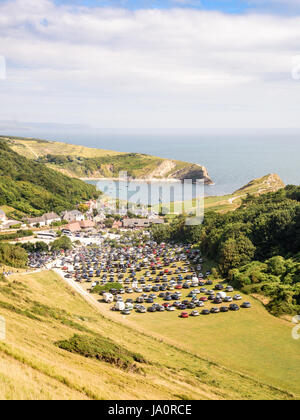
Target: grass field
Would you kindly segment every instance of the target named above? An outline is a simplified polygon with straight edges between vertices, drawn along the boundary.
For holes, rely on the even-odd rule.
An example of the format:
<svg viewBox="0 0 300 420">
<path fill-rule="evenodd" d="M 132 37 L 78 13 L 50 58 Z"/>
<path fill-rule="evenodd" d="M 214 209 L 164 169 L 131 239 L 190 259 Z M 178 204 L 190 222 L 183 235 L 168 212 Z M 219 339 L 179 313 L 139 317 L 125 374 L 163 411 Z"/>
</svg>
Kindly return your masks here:
<svg viewBox="0 0 300 420">
<path fill-rule="evenodd" d="M 283 182 L 277 174 L 270 174 L 263 177 L 252 180 L 246 185 L 231 194 L 223 196 L 208 196 L 204 197 L 204 211 L 215 211 L 223 213 L 237 209 L 241 204 L 243 198 L 246 198 L 248 194 L 259 195 L 276 191 L 285 186 Z M 184 202 L 175 202 L 170 204 L 170 210 L 175 213 L 181 213 L 184 203 L 184 211 L 187 213 L 195 211 L 196 201 L 187 200 Z M 154 206 L 155 211 L 160 211 L 163 206 L 158 205 Z"/>
<path fill-rule="evenodd" d="M 289 386 L 285 387 L 285 382 L 277 388 L 274 378 L 267 384 L 259 374 L 248 376 L 241 373 L 241 366 L 235 371 L 235 365 L 239 365 L 238 360 L 230 363 L 217 355 L 222 352 L 214 347 L 221 341 L 219 336 L 212 349 L 210 342 L 214 339 L 206 340 L 203 336 L 198 324 L 207 323 L 207 329 L 214 318 L 189 320 L 183 325 L 184 320 L 172 319 L 168 332 L 162 330 L 167 318 L 161 320 L 156 317 L 143 317 L 143 326 L 150 331 L 138 333 L 131 323 L 139 324 L 142 319 L 123 320 L 120 316 L 118 321 L 102 315 L 88 304 L 65 284 L 53 271 L 25 275 L 14 275 L 0 285 L 0 314 L 6 318 L 7 328 L 7 339 L 0 343 L 0 399 L 143 399 L 205 399 L 272 398 L 285 399 L 300 396 L 289 370 L 285 373 Z M 142 373 L 126 371 L 105 362 L 85 358 L 58 348 L 54 343 L 58 340 L 67 340 L 75 334 L 100 335 L 111 339 L 120 346 L 143 355 L 148 362 L 141 365 Z M 294 359 L 296 376 L 299 368 L 299 361 L 293 352 L 300 348 L 289 342 L 285 345 L 291 346 L 290 352 L 285 350 L 288 369 Z M 198 349 L 192 342 L 186 343 L 187 332 L 194 335 L 196 330 L 197 334 Z M 157 331 L 168 338 L 172 338 L 174 344 L 169 344 L 162 339 L 158 339 L 153 332 Z M 231 345 L 228 357 L 237 358 L 239 353 Z M 288 331 L 287 327 L 278 330 L 272 318 L 270 326 L 275 329 L 274 340 L 278 331 Z M 211 362 L 215 353 L 220 360 L 217 364 Z M 261 341 L 262 334 L 258 334 L 257 346 Z M 181 337 L 176 336 L 175 329 L 181 332 Z M 261 308 L 261 316 L 265 318 L 265 311 Z M 286 369 L 282 366 L 275 369 L 279 371 Z M 241 315 L 250 316 L 250 312 Z M 263 363 L 261 357 L 257 363 Z"/>
<path fill-rule="evenodd" d="M 61 155 L 80 156 L 88 158 L 119 155 L 124 153 L 109 150 L 101 149 L 90 148 L 78 145 L 74 145 L 66 143 L 60 142 L 41 141 L 34 139 L 29 139 L 9 138 L 9 144 L 12 149 L 18 153 L 28 158 L 33 159 L 50 154 L 57 155 Z M 7 138 L 3 136 L 4 139 L 8 139 Z"/>
<path fill-rule="evenodd" d="M 102 308 L 108 316 L 132 326 L 134 328 L 142 328 L 142 330 L 155 335 L 200 357 L 255 378 L 260 383 L 267 383 L 296 394 L 300 396 L 300 342 L 292 339 L 291 332 L 293 327 L 292 323 L 282 319 L 275 318 L 267 312 L 262 303 L 252 297 L 242 294 L 243 300 L 251 302 L 252 306 L 251 310 L 243 309 L 237 312 L 220 313 L 186 319 L 178 318 L 181 311 L 171 312 L 161 312 L 141 314 L 134 312 L 127 318 L 117 313 L 109 311 L 110 305 L 101 302 Z M 187 297 L 189 290 L 182 290 L 182 299 Z M 209 309 L 215 305 L 207 301 L 204 307 Z M 131 294 L 127 297 L 134 299 L 139 294 Z M 156 299 L 158 303 L 163 303 L 163 299 Z M 136 277 L 144 275 L 143 270 Z M 204 271 L 210 267 L 203 266 Z M 227 294 L 233 296 L 236 292 Z"/>
</svg>

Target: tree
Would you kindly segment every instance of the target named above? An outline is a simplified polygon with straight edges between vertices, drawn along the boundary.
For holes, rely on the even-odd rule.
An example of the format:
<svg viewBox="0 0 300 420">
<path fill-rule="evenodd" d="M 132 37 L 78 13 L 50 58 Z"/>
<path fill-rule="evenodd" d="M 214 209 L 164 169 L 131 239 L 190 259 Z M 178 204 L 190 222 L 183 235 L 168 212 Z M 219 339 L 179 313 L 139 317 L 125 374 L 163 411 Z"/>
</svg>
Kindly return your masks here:
<svg viewBox="0 0 300 420">
<path fill-rule="evenodd" d="M 0 243 L 0 263 L 10 266 L 18 268 L 21 268 L 26 266 L 28 257 L 27 254 L 26 250 L 19 245 L 14 245 L 7 243 Z"/>
<path fill-rule="evenodd" d="M 245 264 L 253 259 L 255 252 L 255 248 L 251 241 L 244 235 L 241 235 L 237 238 L 229 238 L 228 240 L 221 244 L 219 254 L 219 263 L 220 271 L 225 275 L 227 275 L 230 269 L 239 267 L 241 265 Z"/>
<path fill-rule="evenodd" d="M 52 251 L 65 250 L 65 251 L 71 249 L 72 249 L 72 243 L 70 239 L 66 236 L 62 236 L 62 237 L 56 240 L 52 243 L 51 249 Z"/>
</svg>

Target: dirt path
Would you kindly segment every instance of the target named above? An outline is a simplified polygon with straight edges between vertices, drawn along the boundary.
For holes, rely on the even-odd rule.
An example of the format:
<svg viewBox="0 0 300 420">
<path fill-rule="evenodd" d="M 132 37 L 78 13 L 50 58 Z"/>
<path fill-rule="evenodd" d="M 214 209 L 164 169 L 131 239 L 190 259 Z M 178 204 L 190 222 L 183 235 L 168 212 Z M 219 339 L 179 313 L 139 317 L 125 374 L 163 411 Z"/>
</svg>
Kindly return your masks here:
<svg viewBox="0 0 300 420">
<path fill-rule="evenodd" d="M 234 201 L 245 196 L 246 195 L 240 195 L 242 196 L 238 196 L 231 198 L 228 199 L 229 204 L 233 204 Z"/>
</svg>

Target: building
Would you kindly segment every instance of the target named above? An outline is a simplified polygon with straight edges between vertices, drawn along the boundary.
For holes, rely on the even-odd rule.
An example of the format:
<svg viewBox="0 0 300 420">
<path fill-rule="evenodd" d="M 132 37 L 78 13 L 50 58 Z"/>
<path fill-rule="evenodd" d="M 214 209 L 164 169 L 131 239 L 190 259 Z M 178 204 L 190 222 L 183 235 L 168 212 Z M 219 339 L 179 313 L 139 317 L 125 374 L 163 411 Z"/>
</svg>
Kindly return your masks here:
<svg viewBox="0 0 300 420">
<path fill-rule="evenodd" d="M 94 228 L 95 224 L 93 221 L 89 220 L 85 220 L 80 222 L 79 221 L 80 228 L 85 231 L 92 230 Z"/>
<path fill-rule="evenodd" d="M 74 233 L 79 232 L 81 231 L 81 227 L 79 222 L 73 222 L 64 226 L 62 230 L 62 233 L 70 234 Z"/>
<path fill-rule="evenodd" d="M 61 219 L 56 213 L 52 212 L 51 213 L 47 213 L 40 217 L 29 218 L 25 219 L 25 221 L 29 226 L 33 227 L 37 225 L 41 226 L 40 227 L 44 226 L 49 225 L 54 222 L 61 221 Z"/>
<path fill-rule="evenodd" d="M 41 227 L 46 225 L 46 220 L 45 220 L 42 215 L 41 217 L 37 217 L 29 218 L 25 219 L 25 221 L 30 227 L 34 227 L 38 225 Z"/>
<path fill-rule="evenodd" d="M 154 219 L 142 219 L 136 218 L 138 219 L 131 218 L 133 219 L 127 218 L 125 219 L 123 219 L 123 227 L 126 228 L 147 228 L 151 226 L 153 224 L 162 224 L 164 223 L 163 219 L 158 219 L 160 218 Z"/>
<path fill-rule="evenodd" d="M 131 219 L 128 218 L 123 220 L 123 227 L 126 228 L 146 228 L 150 226 L 150 220 L 146 219 L 135 219 L 133 218 Z"/>
<path fill-rule="evenodd" d="M 85 217 L 83 213 L 82 213 L 78 210 L 74 210 L 70 211 L 66 211 L 61 214 L 61 218 L 69 222 L 77 221 L 77 222 L 85 220 Z"/>
<path fill-rule="evenodd" d="M 60 222 L 61 220 L 60 216 L 53 212 L 49 213 L 47 213 L 42 216 L 44 218 L 47 225 L 51 225 L 54 222 Z"/>
</svg>

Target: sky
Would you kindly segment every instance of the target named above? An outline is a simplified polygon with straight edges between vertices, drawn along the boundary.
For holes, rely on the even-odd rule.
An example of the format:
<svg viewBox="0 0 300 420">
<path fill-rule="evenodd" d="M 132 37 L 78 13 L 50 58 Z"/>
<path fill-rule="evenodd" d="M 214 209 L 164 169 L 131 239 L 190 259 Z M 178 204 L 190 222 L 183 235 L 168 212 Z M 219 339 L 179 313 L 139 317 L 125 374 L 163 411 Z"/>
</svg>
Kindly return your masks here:
<svg viewBox="0 0 300 420">
<path fill-rule="evenodd" d="M 299 104 L 300 96 L 300 0 L 153 0 L 0 0 L 0 99 L 1 103 L 0 132 L 10 132 L 17 128 L 54 127 L 78 131 L 106 129 L 118 132 L 136 130 L 142 133 L 150 130 L 217 133 L 227 132 L 272 131 L 300 132 Z"/>
</svg>

